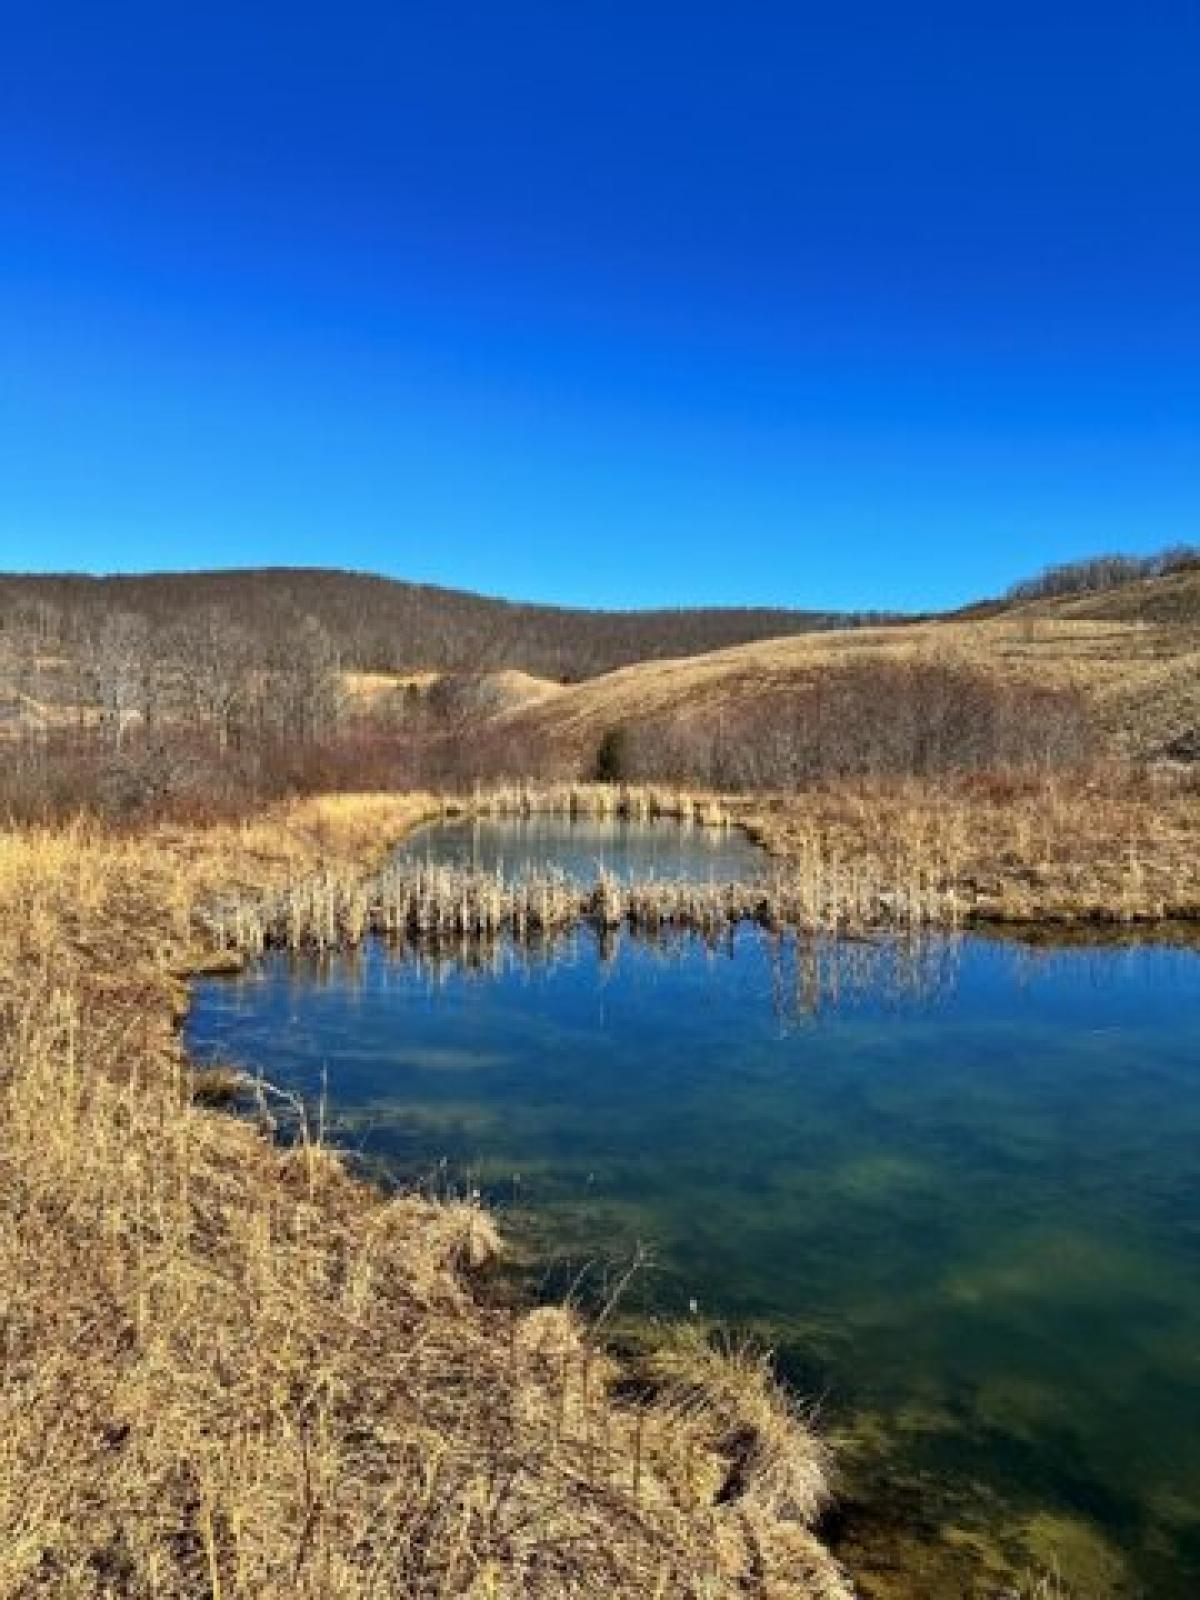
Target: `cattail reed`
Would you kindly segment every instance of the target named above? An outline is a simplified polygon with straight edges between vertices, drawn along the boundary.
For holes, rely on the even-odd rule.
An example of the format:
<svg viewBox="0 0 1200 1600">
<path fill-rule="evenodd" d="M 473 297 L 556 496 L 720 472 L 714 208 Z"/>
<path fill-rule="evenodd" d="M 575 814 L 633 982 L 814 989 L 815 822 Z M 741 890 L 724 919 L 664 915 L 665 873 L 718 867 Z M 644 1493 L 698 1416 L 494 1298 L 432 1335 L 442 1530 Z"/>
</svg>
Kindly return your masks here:
<svg viewBox="0 0 1200 1600">
<path fill-rule="evenodd" d="M 210 914 L 210 936 L 217 947 L 255 955 L 268 948 L 324 952 L 357 947 L 367 935 L 440 945 L 512 939 L 523 944 L 541 941 L 586 922 L 610 933 L 623 928 L 646 935 L 685 930 L 716 938 L 743 921 L 773 928 L 832 934 L 883 929 L 906 931 L 957 924 L 960 907 L 952 889 L 926 869 L 886 876 L 861 863 L 850 865 L 807 840 L 791 865 L 757 881 L 705 882 L 651 878 L 625 880 L 603 871 L 591 882 L 580 882 L 555 869 L 534 869 L 515 877 L 456 866 L 396 860 L 368 882 L 328 871 L 299 881 L 260 901 L 236 900 Z"/>
</svg>

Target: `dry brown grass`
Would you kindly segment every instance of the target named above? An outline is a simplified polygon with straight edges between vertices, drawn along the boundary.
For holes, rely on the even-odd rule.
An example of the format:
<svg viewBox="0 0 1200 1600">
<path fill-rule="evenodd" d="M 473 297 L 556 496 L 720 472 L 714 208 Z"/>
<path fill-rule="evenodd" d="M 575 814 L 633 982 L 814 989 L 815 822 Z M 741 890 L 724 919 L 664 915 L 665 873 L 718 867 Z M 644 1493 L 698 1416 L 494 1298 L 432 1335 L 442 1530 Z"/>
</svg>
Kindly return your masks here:
<svg viewBox="0 0 1200 1600">
<path fill-rule="evenodd" d="M 409 690 L 426 691 L 437 678 L 437 674 L 430 671 L 403 673 L 360 671 L 344 671 L 340 678 L 341 690 L 349 704 L 357 710 L 372 710 L 385 703 L 392 702 Z"/>
<path fill-rule="evenodd" d="M 374 711 L 397 703 L 406 692 L 413 691 L 425 696 L 445 676 L 435 671 L 425 670 L 402 673 L 348 671 L 341 674 L 341 689 L 348 703 L 355 711 Z M 479 685 L 479 693 L 493 707 L 509 710 L 536 703 L 560 692 L 561 684 L 512 667 L 484 674 Z"/>
<path fill-rule="evenodd" d="M 524 817 L 547 815 L 562 818 L 618 818 L 636 821 L 670 820 L 689 826 L 728 828 L 734 824 L 732 814 L 722 796 L 664 784 L 614 783 L 587 781 L 528 781 L 519 783 L 476 785 L 468 803 L 472 814 L 493 817 Z"/>
<path fill-rule="evenodd" d="M 489 1220 L 473 1207 L 384 1198 L 349 1177 L 336 1155 L 307 1139 L 284 1151 L 243 1122 L 200 1107 L 176 1034 L 195 908 L 218 887 L 274 885 L 318 861 L 367 864 L 429 802 L 379 797 L 293 805 L 253 825 L 115 839 L 90 828 L 0 835 L 0 1533 L 0 1596 L 250 1600 L 455 1597 L 842 1596 L 846 1588 L 806 1525 L 823 1497 L 823 1471 L 807 1429 L 787 1413 L 754 1362 L 703 1356 L 704 1383 L 667 1376 L 639 1403 L 617 1399 L 614 1368 L 585 1326 L 565 1313 L 486 1308 L 464 1278 L 498 1248 Z"/>
<path fill-rule="evenodd" d="M 881 880 L 890 872 L 899 880 L 919 871 L 949 894 L 962 919 L 1019 923 L 1134 922 L 1200 919 L 1200 775 L 1184 770 L 1142 770 L 1115 763 L 1076 773 L 918 782 L 882 782 L 816 786 L 792 794 L 730 803 L 745 825 L 773 854 L 796 861 L 810 851 L 861 865 Z"/>
</svg>

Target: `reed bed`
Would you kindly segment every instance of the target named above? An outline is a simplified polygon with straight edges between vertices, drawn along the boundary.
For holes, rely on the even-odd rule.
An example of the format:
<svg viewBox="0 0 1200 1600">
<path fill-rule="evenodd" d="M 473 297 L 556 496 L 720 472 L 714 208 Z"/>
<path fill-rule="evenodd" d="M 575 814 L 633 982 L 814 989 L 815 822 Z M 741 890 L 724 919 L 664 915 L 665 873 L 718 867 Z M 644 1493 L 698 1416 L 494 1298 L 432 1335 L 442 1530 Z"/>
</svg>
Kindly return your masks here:
<svg viewBox="0 0 1200 1600">
<path fill-rule="evenodd" d="M 788 794 L 765 795 L 728 802 L 745 831 L 782 863 L 802 862 L 810 855 L 858 863 L 870 877 L 939 882 L 964 922 L 1025 924 L 1190 922 L 1200 920 L 1200 772 L 1195 768 L 1142 769 L 1107 763 L 1075 774 L 998 773 L 985 778 L 816 784 Z"/>
<path fill-rule="evenodd" d="M 534 783 L 482 788 L 461 801 L 462 810 L 487 817 L 548 815 L 638 820 L 673 819 L 685 826 L 740 828 L 773 855 L 784 878 L 806 882 L 815 900 L 862 901 L 850 919 L 873 921 L 881 908 L 884 925 L 917 921 L 905 908 L 954 926 L 962 922 L 1031 924 L 1192 922 L 1200 920 L 1200 778 L 1195 767 L 1169 763 L 1148 767 L 1108 760 L 1068 774 L 1017 770 L 934 779 L 868 779 L 816 782 L 781 793 L 719 795 L 660 784 Z"/>
<path fill-rule="evenodd" d="M 328 870 L 300 878 L 266 897 L 238 897 L 215 905 L 207 916 L 207 937 L 213 949 L 253 956 L 267 949 L 328 951 L 355 947 L 369 935 L 425 941 L 514 939 L 519 942 L 549 938 L 582 922 L 646 934 L 683 929 L 714 937 L 744 921 L 771 928 L 830 933 L 954 926 L 960 913 L 957 896 L 924 870 L 885 880 L 856 863 L 808 849 L 795 862 L 759 881 L 704 882 L 651 878 L 628 881 L 602 871 L 590 882 L 579 882 L 556 870 L 531 870 L 514 877 L 455 866 L 396 860 L 370 880 Z"/>
</svg>

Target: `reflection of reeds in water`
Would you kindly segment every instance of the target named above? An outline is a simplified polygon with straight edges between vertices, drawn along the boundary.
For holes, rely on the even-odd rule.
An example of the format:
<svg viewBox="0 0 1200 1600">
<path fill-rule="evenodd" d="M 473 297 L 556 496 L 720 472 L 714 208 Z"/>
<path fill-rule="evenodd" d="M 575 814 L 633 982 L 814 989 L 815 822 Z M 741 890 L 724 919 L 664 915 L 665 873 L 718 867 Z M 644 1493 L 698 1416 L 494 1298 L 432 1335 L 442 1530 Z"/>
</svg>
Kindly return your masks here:
<svg viewBox="0 0 1200 1600">
<path fill-rule="evenodd" d="M 936 931 L 911 930 L 892 937 L 868 939 L 847 939 L 829 935 L 796 934 L 777 938 L 772 954 L 772 987 L 775 1012 L 784 1021 L 807 1018 L 866 997 L 887 1003 L 930 1002 L 950 992 L 958 972 L 959 942 L 954 935 Z"/>
<path fill-rule="evenodd" d="M 928 1003 L 950 992 L 958 972 L 959 939 L 949 931 L 926 929 L 844 937 L 836 933 L 777 928 L 753 930 L 765 941 L 767 981 L 763 999 L 781 1024 L 796 1023 L 866 998 L 887 1004 Z M 455 980 L 537 979 L 541 975 L 594 958 L 602 971 L 614 965 L 627 942 L 667 965 L 686 961 L 700 953 L 721 965 L 734 959 L 744 947 L 745 924 L 705 934 L 682 925 L 603 927 L 576 921 L 540 936 L 518 940 L 503 932 L 488 938 L 457 933 L 421 936 L 402 933 L 379 940 L 378 949 L 387 963 L 406 970 L 431 991 Z M 296 983 L 302 988 L 330 984 L 342 989 L 366 981 L 361 945 L 342 950 L 293 950 Z"/>
</svg>

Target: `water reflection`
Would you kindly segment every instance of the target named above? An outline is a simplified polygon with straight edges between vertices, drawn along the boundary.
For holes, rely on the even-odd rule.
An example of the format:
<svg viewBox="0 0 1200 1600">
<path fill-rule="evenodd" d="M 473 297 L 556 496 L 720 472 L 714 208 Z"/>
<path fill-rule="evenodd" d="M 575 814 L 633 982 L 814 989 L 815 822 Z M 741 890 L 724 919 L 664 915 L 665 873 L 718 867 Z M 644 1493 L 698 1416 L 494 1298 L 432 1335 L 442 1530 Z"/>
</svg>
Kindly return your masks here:
<svg viewBox="0 0 1200 1600">
<path fill-rule="evenodd" d="M 759 942 L 771 983 L 761 998 L 781 1023 L 809 1021 L 828 1009 L 844 1006 L 859 996 L 903 1002 L 933 1001 L 955 983 L 960 936 L 936 930 L 919 930 L 903 934 L 853 937 L 732 925 L 710 935 L 672 926 L 652 930 L 624 926 L 601 928 L 586 924 L 519 941 L 508 938 L 394 936 L 336 952 L 283 952 L 238 980 L 252 989 L 269 973 L 298 993 L 313 988 L 332 988 L 347 995 L 368 983 L 386 987 L 390 970 L 398 988 L 409 990 L 415 983 L 437 991 L 454 982 L 532 982 L 556 969 L 596 965 L 601 975 L 616 968 L 626 947 L 643 952 L 664 967 L 703 959 L 712 967 L 735 962 L 748 939 Z"/>
</svg>

